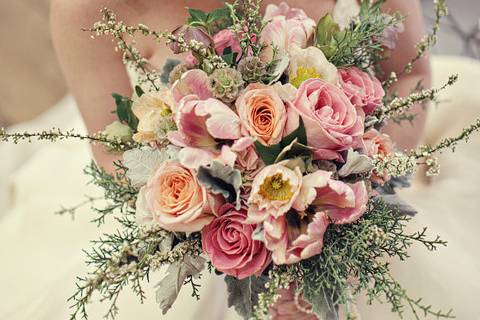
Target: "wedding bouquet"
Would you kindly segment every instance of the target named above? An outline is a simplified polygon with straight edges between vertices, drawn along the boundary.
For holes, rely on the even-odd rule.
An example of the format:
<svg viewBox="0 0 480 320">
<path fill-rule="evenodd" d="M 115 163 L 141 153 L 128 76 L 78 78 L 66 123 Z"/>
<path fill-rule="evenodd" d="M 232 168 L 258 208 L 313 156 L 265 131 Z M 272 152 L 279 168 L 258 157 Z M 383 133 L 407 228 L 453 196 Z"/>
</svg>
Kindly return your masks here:
<svg viewBox="0 0 480 320">
<path fill-rule="evenodd" d="M 439 173 L 435 153 L 454 146 L 480 128 L 480 120 L 456 137 L 444 140 L 440 144 L 403 152 L 395 149 L 395 143 L 380 130 L 389 121 L 399 122 L 413 119 L 408 109 L 413 105 L 435 99 L 439 91 L 456 82 L 452 76 L 442 89 L 418 88 L 406 97 L 399 97 L 388 88 L 397 80 L 397 74 L 383 75 L 383 83 L 376 77 L 382 75 L 379 65 L 386 49 L 394 49 L 397 33 L 402 31 L 402 18 L 399 14 L 387 15 L 379 10 L 384 1 L 362 1 L 358 11 L 328 14 L 317 22 L 308 17 L 303 10 L 291 8 L 286 4 L 268 6 L 263 16 L 260 11 L 260 1 L 250 0 L 228 4 L 210 13 L 188 8 L 190 17 L 185 24 L 172 32 L 156 32 L 144 25 L 127 26 L 107 9 L 102 10 L 103 18 L 90 29 L 94 36 L 112 35 L 127 64 L 141 75 L 132 98 L 115 94 L 117 120 L 96 136 L 84 136 L 55 130 L 34 134 L 2 134 L 3 140 L 80 138 L 103 144 L 108 151 L 122 153 L 123 160 L 116 163 L 116 173 L 112 176 L 92 163 L 85 171 L 103 190 L 108 206 L 95 209 L 99 215 L 95 222 L 101 225 L 111 217 L 121 224 L 121 229 L 94 242 L 94 247 L 87 251 L 91 273 L 77 282 L 78 291 L 72 296 L 73 319 L 87 317 L 86 306 L 96 291 L 111 304 L 107 316 L 114 318 L 118 310 L 116 302 L 122 290 L 129 286 L 143 301 L 146 297 L 142 287 L 150 274 L 168 264 L 164 278 L 157 285 L 157 301 L 164 315 L 172 307 L 183 284 L 191 288 L 193 297 L 200 299 L 197 280 L 204 271 L 224 276 L 228 288 L 229 304 L 246 319 L 274 318 L 325 319 L 355 318 L 355 295 L 363 291 L 370 300 L 386 301 L 400 317 L 408 307 L 419 320 L 421 315 L 452 319 L 452 312 L 436 311 L 420 299 L 410 297 L 389 272 L 388 258 L 407 259 L 409 246 L 418 241 L 431 251 L 446 243 L 438 237 L 430 239 L 424 230 L 410 234 L 405 229 L 415 211 L 396 197 L 394 188 L 408 186 L 407 178 L 419 165 L 426 166 L 428 175 Z M 165 40 L 175 54 L 183 53 L 183 61 L 168 60 L 162 72 L 155 71 L 134 47 L 136 34 Z M 439 19 L 447 13 L 443 1 L 436 1 L 436 20 L 433 30 L 418 46 L 418 54 L 402 71 L 406 74 L 435 42 Z M 73 213 L 77 207 L 61 211 Z"/>
</svg>

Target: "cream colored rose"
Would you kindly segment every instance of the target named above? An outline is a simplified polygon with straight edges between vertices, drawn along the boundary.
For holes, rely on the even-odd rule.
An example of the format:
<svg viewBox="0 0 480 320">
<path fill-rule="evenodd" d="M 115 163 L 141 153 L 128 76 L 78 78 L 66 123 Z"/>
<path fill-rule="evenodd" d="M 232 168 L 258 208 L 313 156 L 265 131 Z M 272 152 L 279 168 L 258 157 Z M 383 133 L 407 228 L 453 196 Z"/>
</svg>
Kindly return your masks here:
<svg viewBox="0 0 480 320">
<path fill-rule="evenodd" d="M 133 138 L 136 142 L 143 143 L 147 143 L 157 139 L 157 133 L 160 131 L 172 113 L 174 102 L 170 90 L 166 89 L 161 90 L 153 93 L 146 93 L 134 100 L 132 110 L 135 115 L 139 120 L 137 131 Z"/>
</svg>

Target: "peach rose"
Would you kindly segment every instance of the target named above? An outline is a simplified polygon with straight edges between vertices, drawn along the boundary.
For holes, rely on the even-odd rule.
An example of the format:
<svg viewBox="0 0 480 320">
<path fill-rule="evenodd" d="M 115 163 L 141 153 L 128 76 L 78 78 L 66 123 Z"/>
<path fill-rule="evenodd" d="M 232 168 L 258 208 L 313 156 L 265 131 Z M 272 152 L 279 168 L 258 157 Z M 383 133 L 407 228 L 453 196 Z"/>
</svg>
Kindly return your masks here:
<svg viewBox="0 0 480 320">
<path fill-rule="evenodd" d="M 261 84 L 256 83 L 249 85 L 237 100 L 236 107 L 242 126 L 245 135 L 249 135 L 259 140 L 262 144 L 269 145 L 273 145 L 279 143 L 282 138 L 286 122 L 286 108 L 282 100 L 274 88 Z"/>
<path fill-rule="evenodd" d="M 382 158 L 394 152 L 393 142 L 389 136 L 378 131 L 374 129 L 370 129 L 363 135 L 363 140 L 367 155 L 370 157 L 378 156 Z M 381 173 L 373 172 L 371 178 L 372 181 L 378 184 L 382 185 L 391 178 L 386 170 L 385 172 Z"/>
<path fill-rule="evenodd" d="M 141 224 L 145 224 L 154 223 L 169 231 L 178 232 L 194 232 L 199 231 L 213 220 L 213 211 L 209 205 L 213 202 L 208 198 L 206 190 L 199 184 L 195 172 L 182 166 L 177 160 L 170 160 L 161 164 L 145 186 L 141 188 L 137 201 L 137 221 Z"/>
<path fill-rule="evenodd" d="M 204 250 L 210 258 L 213 265 L 220 271 L 239 279 L 243 279 L 254 274 L 260 276 L 265 269 L 271 262 L 270 254 L 263 243 L 252 238 L 257 225 L 246 224 L 247 214 L 246 209 L 236 210 L 232 204 L 226 204 L 220 210 L 219 217 L 214 220 L 202 230 L 202 245 Z"/>
</svg>

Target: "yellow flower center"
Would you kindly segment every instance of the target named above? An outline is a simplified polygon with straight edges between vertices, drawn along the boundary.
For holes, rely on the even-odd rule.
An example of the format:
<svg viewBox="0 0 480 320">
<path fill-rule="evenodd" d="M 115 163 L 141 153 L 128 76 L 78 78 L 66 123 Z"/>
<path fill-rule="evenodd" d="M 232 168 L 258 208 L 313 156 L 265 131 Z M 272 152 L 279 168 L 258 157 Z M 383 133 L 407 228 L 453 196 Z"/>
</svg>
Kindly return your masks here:
<svg viewBox="0 0 480 320">
<path fill-rule="evenodd" d="M 284 180 L 281 172 L 274 175 L 266 178 L 263 183 L 260 187 L 259 194 L 265 199 L 272 201 L 285 201 L 290 200 L 293 195 L 292 188 L 288 180 Z"/>
<path fill-rule="evenodd" d="M 302 83 L 307 80 L 313 78 L 321 78 L 321 75 L 317 72 L 315 68 L 298 67 L 295 77 L 292 73 L 290 76 L 290 83 L 297 88 L 299 88 Z"/>
</svg>

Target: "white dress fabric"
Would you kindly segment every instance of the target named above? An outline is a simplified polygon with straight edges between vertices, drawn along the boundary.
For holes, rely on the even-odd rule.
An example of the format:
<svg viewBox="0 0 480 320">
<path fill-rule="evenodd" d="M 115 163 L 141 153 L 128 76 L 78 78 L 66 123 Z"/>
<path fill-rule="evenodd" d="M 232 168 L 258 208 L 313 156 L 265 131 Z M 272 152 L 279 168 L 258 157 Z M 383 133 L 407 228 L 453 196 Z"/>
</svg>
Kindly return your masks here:
<svg viewBox="0 0 480 320">
<path fill-rule="evenodd" d="M 85 195 L 96 196 L 100 190 L 87 185 L 88 178 L 81 173 L 91 158 L 89 146 L 84 142 L 68 141 L 54 144 L 47 143 L 26 145 L 0 144 L 0 234 L 0 320 L 54 320 L 67 319 L 70 312 L 66 300 L 74 291 L 75 276 L 85 274 L 84 255 L 80 249 L 90 247 L 89 241 L 95 239 L 102 233 L 115 230 L 111 224 L 99 230 L 90 221 L 93 217 L 88 207 L 80 210 L 73 222 L 68 216 L 57 216 L 53 214 L 61 205 L 70 206 L 81 202 Z M 476 305 L 480 288 L 480 258 L 478 251 L 480 161 L 480 138 L 474 138 L 468 147 L 460 147 L 455 154 L 447 153 L 441 156 L 443 171 L 441 176 L 426 184 L 419 179 L 414 182 L 412 187 L 401 194 L 421 212 L 412 222 L 412 230 L 428 224 L 433 233 L 441 234 L 449 242 L 449 246 L 434 253 L 427 253 L 423 248 L 415 249 L 408 263 L 394 264 L 395 273 L 415 297 L 425 297 L 436 305 L 454 308 L 459 319 L 479 319 L 480 312 Z M 445 103 L 430 113 L 424 141 L 435 143 L 442 137 L 454 134 L 480 114 L 480 94 L 478 87 L 480 64 L 472 60 L 448 57 L 434 57 L 433 64 L 436 85 L 445 81 L 450 73 L 460 73 L 460 83 L 444 95 Z M 184 287 L 179 298 L 168 315 L 163 317 L 155 301 L 154 285 L 163 273 L 158 271 L 146 286 L 148 299 L 143 305 L 127 290 L 121 296 L 119 303 L 120 311 L 118 319 L 163 319 L 208 320 L 239 319 L 233 310 L 227 308 L 226 288 L 221 277 L 204 273 L 200 302 L 191 298 L 189 287 Z M 15 131 L 34 130 L 53 127 L 74 128 L 78 131 L 85 131 L 72 97 L 67 97 L 49 113 L 36 121 L 11 129 Z M 363 319 L 397 319 L 386 308 L 377 305 L 370 307 L 360 305 Z M 90 308 L 90 319 L 101 319 L 105 312 L 105 306 L 94 302 Z"/>
</svg>

